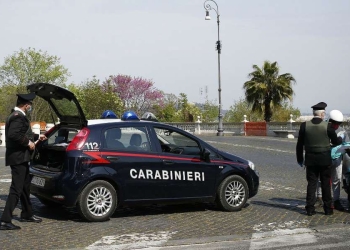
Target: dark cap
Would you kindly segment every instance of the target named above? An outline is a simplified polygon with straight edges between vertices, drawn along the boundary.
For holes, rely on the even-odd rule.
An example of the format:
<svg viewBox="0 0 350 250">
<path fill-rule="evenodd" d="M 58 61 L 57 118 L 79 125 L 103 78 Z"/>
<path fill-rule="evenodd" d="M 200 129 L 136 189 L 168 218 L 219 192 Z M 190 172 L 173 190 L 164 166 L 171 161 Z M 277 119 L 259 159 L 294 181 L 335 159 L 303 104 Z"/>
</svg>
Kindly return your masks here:
<svg viewBox="0 0 350 250">
<path fill-rule="evenodd" d="M 36 96 L 36 94 L 34 93 L 30 93 L 26 94 L 17 94 L 18 98 L 18 102 L 23 103 L 32 102 L 33 100 Z"/>
<path fill-rule="evenodd" d="M 328 105 L 324 102 L 321 102 L 317 103 L 318 104 L 312 106 L 311 108 L 314 110 L 325 110 L 325 109 L 327 106 Z"/>
</svg>

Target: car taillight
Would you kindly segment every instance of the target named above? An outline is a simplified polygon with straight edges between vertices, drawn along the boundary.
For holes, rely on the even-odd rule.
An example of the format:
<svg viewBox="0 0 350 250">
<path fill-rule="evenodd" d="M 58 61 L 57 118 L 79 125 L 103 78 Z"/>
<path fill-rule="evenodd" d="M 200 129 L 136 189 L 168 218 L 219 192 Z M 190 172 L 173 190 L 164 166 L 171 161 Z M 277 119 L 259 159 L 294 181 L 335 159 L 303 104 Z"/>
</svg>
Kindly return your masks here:
<svg viewBox="0 0 350 250">
<path fill-rule="evenodd" d="M 76 150 L 80 150 L 84 146 L 85 142 L 87 139 L 90 132 L 91 131 L 87 128 L 84 128 L 76 135 L 68 146 L 66 150 L 67 151 Z"/>
</svg>

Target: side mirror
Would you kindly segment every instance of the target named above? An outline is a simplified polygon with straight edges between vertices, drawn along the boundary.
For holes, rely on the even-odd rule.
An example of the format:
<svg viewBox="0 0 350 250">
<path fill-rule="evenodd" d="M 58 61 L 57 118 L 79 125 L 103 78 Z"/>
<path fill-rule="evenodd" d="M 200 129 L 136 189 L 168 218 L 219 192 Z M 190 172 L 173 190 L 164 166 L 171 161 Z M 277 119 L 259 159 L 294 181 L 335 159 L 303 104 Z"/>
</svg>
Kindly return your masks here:
<svg viewBox="0 0 350 250">
<path fill-rule="evenodd" d="M 204 148 L 201 153 L 201 159 L 205 161 L 206 162 L 210 163 L 210 151 L 205 148 Z"/>
</svg>

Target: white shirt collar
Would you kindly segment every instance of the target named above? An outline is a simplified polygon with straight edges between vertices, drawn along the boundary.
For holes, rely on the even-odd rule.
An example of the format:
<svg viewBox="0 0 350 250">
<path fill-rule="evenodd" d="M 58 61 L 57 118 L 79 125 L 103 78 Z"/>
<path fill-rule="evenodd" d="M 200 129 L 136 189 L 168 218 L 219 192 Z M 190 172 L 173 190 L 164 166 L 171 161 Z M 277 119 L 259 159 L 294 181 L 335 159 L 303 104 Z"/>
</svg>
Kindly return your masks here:
<svg viewBox="0 0 350 250">
<path fill-rule="evenodd" d="M 25 116 L 26 116 L 25 112 L 19 108 L 17 107 L 14 108 L 15 111 L 19 111 Z"/>
</svg>

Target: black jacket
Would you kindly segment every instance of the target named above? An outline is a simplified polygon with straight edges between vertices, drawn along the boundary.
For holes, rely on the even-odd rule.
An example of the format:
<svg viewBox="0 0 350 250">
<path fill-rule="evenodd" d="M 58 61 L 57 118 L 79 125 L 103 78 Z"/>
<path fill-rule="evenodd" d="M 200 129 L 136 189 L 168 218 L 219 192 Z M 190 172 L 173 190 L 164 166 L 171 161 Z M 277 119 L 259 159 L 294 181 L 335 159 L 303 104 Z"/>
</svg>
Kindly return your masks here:
<svg viewBox="0 0 350 250">
<path fill-rule="evenodd" d="M 304 161 L 304 165 L 309 166 L 330 166 L 332 162 L 331 156 L 331 152 L 329 149 L 328 151 L 315 153 L 316 152 L 305 152 L 305 163 L 303 154 L 304 146 L 305 132 L 306 122 L 303 122 L 300 126 L 298 139 L 296 147 L 296 151 L 297 161 L 299 163 L 303 163 Z M 330 123 L 329 122 L 327 129 L 327 134 L 333 146 L 341 144 L 342 141 L 341 138 L 338 138 L 336 133 L 334 129 L 332 128 Z M 315 117 L 310 121 L 314 124 L 319 124 L 322 122 L 322 118 Z"/>
<path fill-rule="evenodd" d="M 22 112 L 18 111 L 12 110 L 12 112 L 7 119 L 5 127 L 6 151 L 5 158 L 5 162 L 6 166 L 11 165 L 15 165 L 30 161 L 31 152 L 28 145 L 30 140 L 34 143 L 34 134 L 33 134 L 30 126 L 30 122 L 26 116 Z"/>
</svg>

